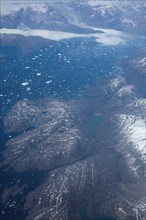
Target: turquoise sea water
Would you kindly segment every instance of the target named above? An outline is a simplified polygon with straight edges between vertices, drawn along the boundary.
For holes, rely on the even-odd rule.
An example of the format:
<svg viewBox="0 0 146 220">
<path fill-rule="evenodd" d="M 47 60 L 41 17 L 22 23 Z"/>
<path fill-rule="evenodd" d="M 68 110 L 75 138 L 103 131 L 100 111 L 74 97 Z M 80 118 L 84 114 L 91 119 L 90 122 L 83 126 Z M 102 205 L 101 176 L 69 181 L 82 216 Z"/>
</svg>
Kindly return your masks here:
<svg viewBox="0 0 146 220">
<path fill-rule="evenodd" d="M 96 135 L 97 127 L 99 125 L 101 118 L 101 116 L 100 115 L 96 115 L 96 114 L 92 116 L 89 121 L 89 129 L 93 135 Z"/>
</svg>

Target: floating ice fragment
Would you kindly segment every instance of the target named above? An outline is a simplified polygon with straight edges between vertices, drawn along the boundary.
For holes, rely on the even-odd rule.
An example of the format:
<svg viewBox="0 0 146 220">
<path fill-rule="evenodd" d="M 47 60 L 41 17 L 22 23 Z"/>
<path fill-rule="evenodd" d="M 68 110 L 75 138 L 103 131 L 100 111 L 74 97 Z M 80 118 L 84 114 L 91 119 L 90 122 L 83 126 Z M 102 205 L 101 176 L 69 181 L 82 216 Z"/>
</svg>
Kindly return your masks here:
<svg viewBox="0 0 146 220">
<path fill-rule="evenodd" d="M 48 84 L 52 83 L 52 80 L 48 80 L 50 81 L 46 81 L 46 84 Z"/>
<path fill-rule="evenodd" d="M 60 31 L 54 31 L 35 29 L 37 30 L 32 29 L 26 30 L 12 29 L 2 28 L 1 31 L 2 34 L 8 34 L 15 35 L 17 34 L 22 35 L 26 37 L 31 36 L 36 36 L 51 40 L 58 41 L 66 39 L 77 38 L 95 38 L 97 42 L 105 45 L 112 45 L 125 44 L 129 37 L 125 35 L 125 33 L 111 29 L 99 29 L 98 27 L 98 30 L 103 32 L 101 36 L 101 33 L 79 34 L 72 33 Z M 52 45 L 50 45 L 50 48 L 54 46 Z M 96 29 L 94 28 L 93 28 L 94 30 Z M 84 47 L 83 49 L 85 49 Z"/>
<path fill-rule="evenodd" d="M 28 82 L 24 82 L 20 84 L 23 86 L 26 86 L 30 84 Z"/>
<path fill-rule="evenodd" d="M 28 87 L 27 86 L 26 91 L 30 91 L 31 89 L 32 88 Z"/>
<path fill-rule="evenodd" d="M 40 76 L 41 76 L 41 73 L 38 73 L 35 75 Z"/>
<path fill-rule="evenodd" d="M 25 69 L 30 69 L 30 67 L 28 66 L 26 66 Z"/>
<path fill-rule="evenodd" d="M 62 56 L 62 55 L 63 54 L 59 53 L 57 54 L 60 59 Z"/>
<path fill-rule="evenodd" d="M 11 101 L 11 99 L 7 99 L 7 103 L 10 103 Z"/>
</svg>

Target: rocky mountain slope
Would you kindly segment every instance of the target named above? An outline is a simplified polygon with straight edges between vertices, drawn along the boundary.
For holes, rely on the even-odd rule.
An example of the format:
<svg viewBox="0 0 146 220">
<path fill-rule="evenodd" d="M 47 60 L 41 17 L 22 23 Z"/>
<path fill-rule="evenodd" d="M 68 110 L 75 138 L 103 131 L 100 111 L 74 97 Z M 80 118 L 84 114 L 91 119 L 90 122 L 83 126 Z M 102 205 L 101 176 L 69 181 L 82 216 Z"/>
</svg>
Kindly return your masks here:
<svg viewBox="0 0 146 220">
<path fill-rule="evenodd" d="M 145 5 L 143 0 L 137 1 L 100 1 L 85 0 L 79 1 L 59 1 L 44 1 L 40 2 L 32 1 L 28 3 L 27 1 L 23 2 L 13 1 L 11 3 L 11 7 L 7 5 L 7 3 L 3 1 L 2 3 L 1 22 L 0 27 L 3 28 L 34 29 L 44 29 L 51 30 L 72 32 L 77 33 L 84 33 L 93 32 L 95 27 L 110 28 L 135 34 L 145 34 L 144 30 L 145 16 Z"/>
<path fill-rule="evenodd" d="M 96 85 L 89 90 L 86 97 L 78 100 L 73 100 L 65 101 L 47 98 L 42 100 L 32 101 L 24 100 L 17 103 L 5 117 L 5 126 L 7 132 L 11 132 L 15 135 L 7 143 L 7 148 L 4 153 L 4 160 L 0 165 L 7 169 L 13 168 L 18 172 L 29 170 L 36 170 L 48 172 L 48 176 L 44 182 L 33 191 L 27 194 L 26 198 L 25 209 L 30 211 L 27 219 L 62 219 L 66 220 L 94 219 L 95 216 L 111 216 L 115 217 L 119 220 L 139 219 L 144 220 L 145 211 L 144 198 L 145 176 L 144 178 L 145 162 L 145 112 L 146 100 L 141 96 L 137 95 L 137 85 L 133 84 L 132 80 L 127 82 L 129 72 L 125 70 L 125 75 L 116 77 L 109 79 L 99 79 Z M 9 198 L 6 192 L 2 197 L 4 201 Z M 93 118 L 95 123 L 97 116 L 99 120 L 96 124 L 92 124 Z"/>
</svg>

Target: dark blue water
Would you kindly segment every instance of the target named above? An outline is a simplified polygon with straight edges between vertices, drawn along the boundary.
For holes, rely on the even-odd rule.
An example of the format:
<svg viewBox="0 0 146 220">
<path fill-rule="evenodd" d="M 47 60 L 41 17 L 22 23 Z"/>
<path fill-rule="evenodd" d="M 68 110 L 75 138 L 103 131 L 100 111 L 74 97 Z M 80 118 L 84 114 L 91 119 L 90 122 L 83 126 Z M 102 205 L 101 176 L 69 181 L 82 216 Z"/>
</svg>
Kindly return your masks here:
<svg viewBox="0 0 146 220">
<path fill-rule="evenodd" d="M 73 98 L 82 95 L 87 87 L 94 83 L 100 77 L 107 77 L 113 75 L 122 74 L 122 71 L 119 67 L 119 60 L 125 57 L 136 47 L 141 47 L 143 42 L 132 42 L 123 46 L 105 46 L 97 43 L 92 39 L 76 39 L 72 40 L 64 40 L 51 45 L 47 48 L 42 48 L 28 54 L 22 54 L 20 48 L 9 46 L 10 47 L 1 46 L 1 53 L 7 55 L 6 61 L 1 63 L 1 89 L 0 93 L 1 109 L 1 114 L 4 115 L 11 106 L 17 101 L 25 98 L 32 99 L 36 99 L 51 96 L 66 98 Z"/>
<path fill-rule="evenodd" d="M 93 219 L 94 218 L 91 219 L 87 214 L 87 210 L 86 206 L 82 207 L 80 209 L 81 220 L 112 220 L 116 220 L 116 218 L 110 216 L 104 217 L 106 216 L 101 217 L 103 216 L 97 217 L 96 217 Z"/>
</svg>

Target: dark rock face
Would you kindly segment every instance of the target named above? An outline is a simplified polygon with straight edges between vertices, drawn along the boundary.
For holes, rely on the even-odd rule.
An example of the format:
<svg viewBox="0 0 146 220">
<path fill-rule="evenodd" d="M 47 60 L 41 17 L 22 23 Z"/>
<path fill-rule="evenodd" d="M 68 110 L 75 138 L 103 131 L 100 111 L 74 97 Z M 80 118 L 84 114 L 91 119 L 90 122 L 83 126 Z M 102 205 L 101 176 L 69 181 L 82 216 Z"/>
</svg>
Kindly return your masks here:
<svg viewBox="0 0 146 220">
<path fill-rule="evenodd" d="M 34 102 L 28 101 L 22 101 L 16 104 L 11 111 L 5 118 L 5 126 L 7 131 L 11 132 L 15 132 L 22 131 L 22 134 L 15 138 L 10 140 L 7 144 L 8 148 L 8 154 L 13 155 L 7 163 L 12 163 L 9 161 L 13 161 L 13 165 L 17 170 L 21 171 L 31 168 L 29 169 L 49 170 L 59 166 L 74 162 L 77 159 L 84 156 L 83 151 L 85 155 L 91 151 L 91 147 L 86 144 L 86 140 L 81 139 L 81 135 L 77 125 L 74 124 L 72 111 L 71 106 L 58 100 L 44 99 L 46 100 Z M 22 166 L 17 166 L 18 162 L 23 160 Z"/>
<path fill-rule="evenodd" d="M 117 158 L 117 154 L 113 154 L 113 151 L 107 150 L 106 152 L 100 151 L 94 155 L 82 161 L 77 162 L 72 165 L 65 167 L 60 168 L 49 173 L 49 177 L 45 184 L 40 187 L 35 191 L 29 194 L 25 208 L 29 208 L 33 207 L 30 212 L 30 216 L 26 219 L 31 219 L 37 216 L 38 219 L 49 219 L 54 219 L 56 216 L 56 219 L 81 219 L 83 216 L 83 212 L 82 210 L 85 206 L 87 209 L 87 215 L 93 220 L 95 216 L 104 215 L 114 216 L 121 215 L 120 210 L 121 204 L 122 202 L 122 207 L 125 213 L 125 217 L 129 214 L 131 214 L 131 208 L 126 200 L 133 201 L 134 197 L 130 192 L 126 195 L 122 190 L 122 185 L 116 186 L 122 180 L 117 180 L 119 165 L 119 158 Z M 111 158 L 114 161 L 111 164 Z M 104 157 L 104 163 L 102 162 Z M 123 169 L 127 169 L 124 166 Z"/>
</svg>

